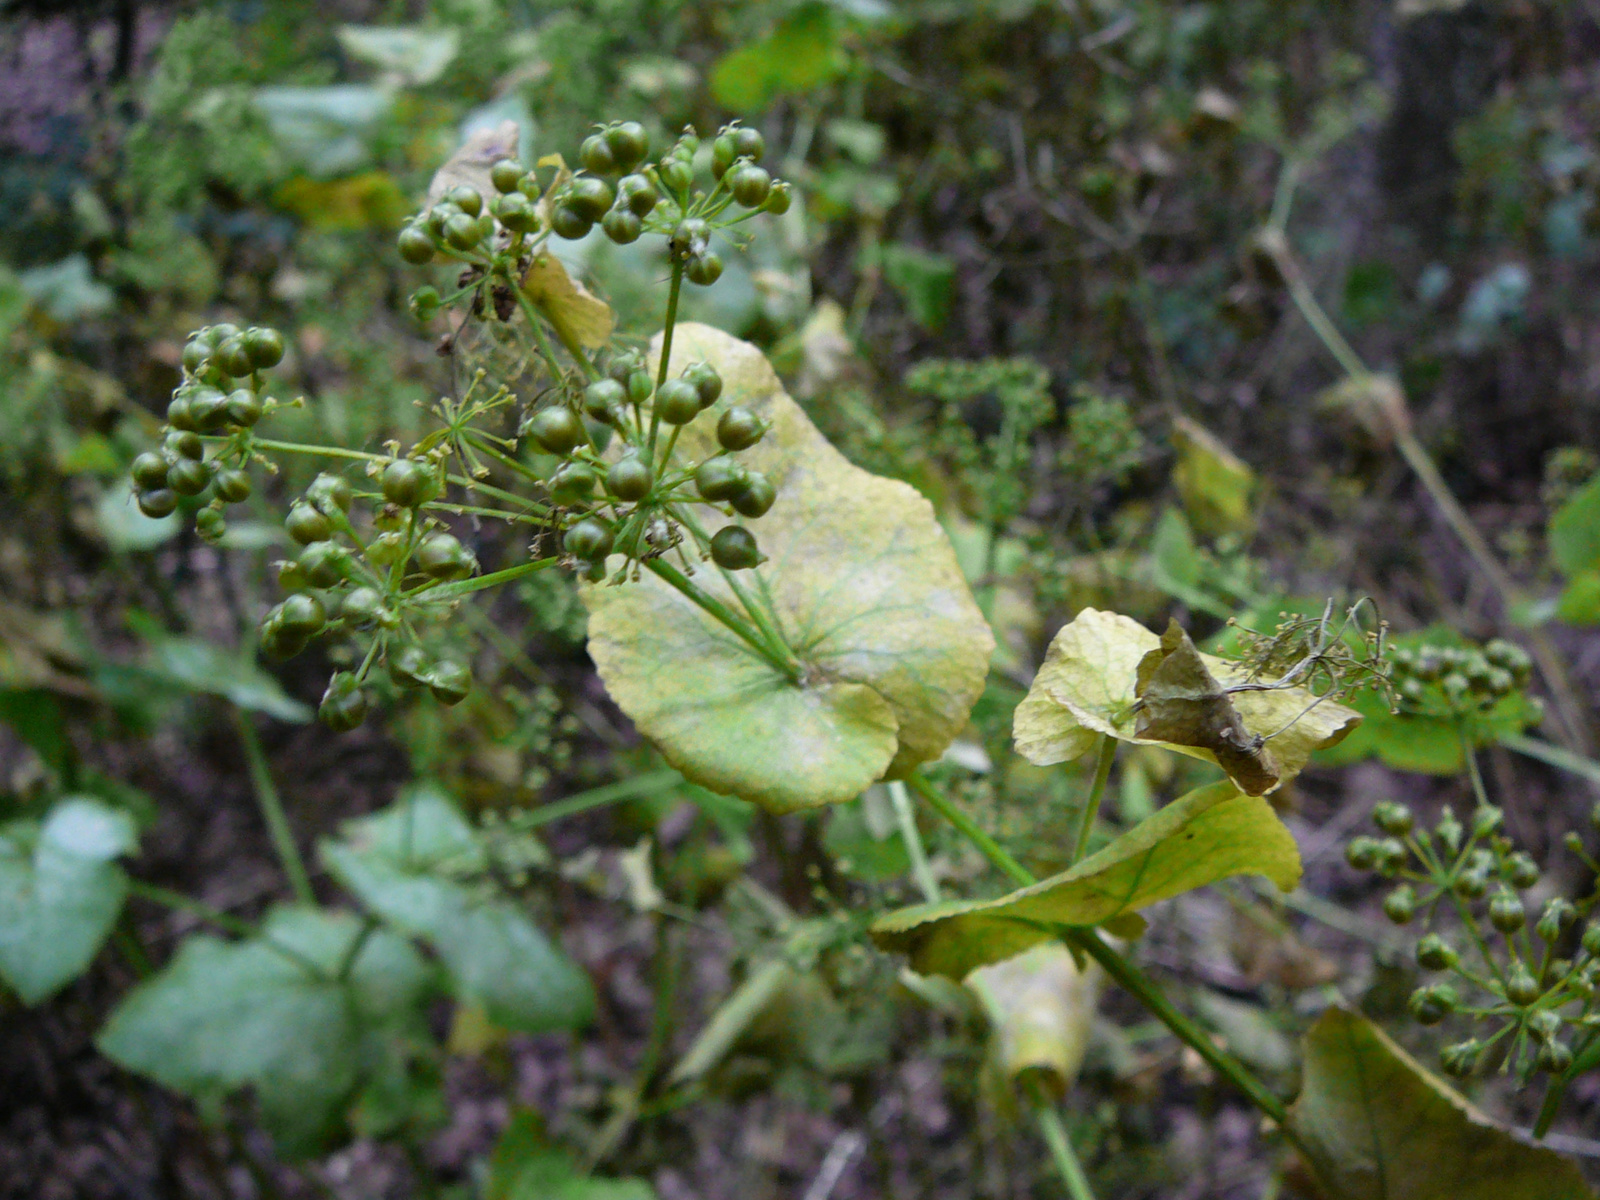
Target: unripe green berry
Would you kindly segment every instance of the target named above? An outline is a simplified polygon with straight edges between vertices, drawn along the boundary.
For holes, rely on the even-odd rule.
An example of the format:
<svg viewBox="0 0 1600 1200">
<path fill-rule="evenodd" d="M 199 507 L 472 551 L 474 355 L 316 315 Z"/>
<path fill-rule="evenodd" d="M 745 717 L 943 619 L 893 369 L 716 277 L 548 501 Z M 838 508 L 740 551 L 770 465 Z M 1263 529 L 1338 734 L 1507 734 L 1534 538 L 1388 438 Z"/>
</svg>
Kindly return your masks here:
<svg viewBox="0 0 1600 1200">
<path fill-rule="evenodd" d="M 716 433 L 719 444 L 725 449 L 731 451 L 742 451 L 758 443 L 766 431 L 765 423 L 750 410 L 739 406 L 733 406 L 724 411 L 718 421 Z"/>
<path fill-rule="evenodd" d="M 770 174 L 758 166 L 748 165 L 736 169 L 732 175 L 730 189 L 737 203 L 747 208 L 757 208 L 764 204 L 770 194 L 772 183 Z"/>
<path fill-rule="evenodd" d="M 1459 958 L 1457 953 L 1442 936 L 1436 933 L 1429 933 L 1419 940 L 1416 951 L 1417 962 L 1424 968 L 1431 970 L 1444 970 L 1452 968 L 1458 963 Z"/>
<path fill-rule="evenodd" d="M 131 467 L 131 475 L 135 485 L 142 489 L 159 489 L 165 487 L 168 465 L 165 457 L 153 452 L 143 452 L 135 458 Z"/>
<path fill-rule="evenodd" d="M 203 540 L 210 542 L 217 542 L 226 533 L 226 521 L 221 511 L 208 507 L 196 514 L 196 531 Z"/>
<path fill-rule="evenodd" d="M 367 695 L 360 687 L 354 674 L 350 672 L 337 672 L 330 680 L 319 706 L 318 715 L 323 724 L 336 732 L 348 732 L 360 726 L 367 715 L 368 703 Z"/>
<path fill-rule="evenodd" d="M 347 512 L 353 499 L 352 489 L 348 481 L 341 475 L 331 472 L 320 472 L 308 487 L 305 494 L 307 501 L 324 513 Z"/>
<path fill-rule="evenodd" d="M 192 432 L 196 430 L 197 426 L 191 414 L 190 405 L 187 395 L 177 395 L 170 401 L 166 411 L 167 424 L 174 430 L 182 432 Z"/>
<path fill-rule="evenodd" d="M 243 339 L 246 350 L 256 370 L 265 370 L 275 366 L 282 360 L 285 350 L 285 345 L 282 337 L 276 330 L 265 327 L 252 327 L 244 332 Z"/>
<path fill-rule="evenodd" d="M 611 552 L 613 541 L 612 532 L 600 520 L 590 517 L 579 521 L 566 531 L 563 540 L 564 549 L 574 557 L 585 560 L 602 559 Z"/>
<path fill-rule="evenodd" d="M 1554 943 L 1566 928 L 1576 920 L 1577 914 L 1575 907 L 1568 901 L 1559 896 L 1546 901 L 1536 926 L 1537 935 L 1547 943 Z"/>
<path fill-rule="evenodd" d="M 430 671 L 427 683 L 430 692 L 437 701 L 448 706 L 458 704 L 470 694 L 472 683 L 471 671 L 464 663 L 451 660 L 440 660 Z"/>
<path fill-rule="evenodd" d="M 659 175 L 664 185 L 673 192 L 682 194 L 694 183 L 694 172 L 690 163 L 676 159 L 672 159 L 662 163 L 659 168 Z"/>
<path fill-rule="evenodd" d="M 1554 1075 L 1564 1074 L 1573 1064 L 1573 1053 L 1567 1045 L 1559 1041 L 1551 1040 L 1540 1047 L 1537 1058 L 1538 1069 Z"/>
<path fill-rule="evenodd" d="M 1475 1068 L 1482 1049 L 1482 1043 L 1474 1038 L 1444 1047 L 1441 1052 L 1441 1066 L 1446 1073 L 1454 1077 L 1461 1078 L 1470 1075 Z"/>
<path fill-rule="evenodd" d="M 638 456 L 630 454 L 620 459 L 608 469 L 606 477 L 606 489 L 618 499 L 627 502 L 636 502 L 645 498 L 650 492 L 654 484 L 653 472 L 650 466 Z"/>
<path fill-rule="evenodd" d="M 340 582 L 344 577 L 343 564 L 345 553 L 331 540 L 309 544 L 299 555 L 298 564 L 304 579 L 310 586 L 318 588 L 330 588 Z"/>
<path fill-rule="evenodd" d="M 463 184 L 453 187 L 446 195 L 446 199 L 460 209 L 463 214 L 476 218 L 483 210 L 483 197 L 477 190 L 469 185 Z"/>
<path fill-rule="evenodd" d="M 718 502 L 729 500 L 743 490 L 747 484 L 747 470 L 732 458 L 717 456 L 706 460 L 697 467 L 695 473 L 695 482 L 698 493 L 707 501 Z"/>
<path fill-rule="evenodd" d="M 636 174 L 626 176 L 618 182 L 618 204 L 624 206 L 635 215 L 641 218 L 648 216 L 659 204 L 660 196 L 654 184 L 645 175 Z"/>
<path fill-rule="evenodd" d="M 1481 805 L 1473 812 L 1473 836 L 1477 838 L 1487 837 L 1495 832 L 1504 824 L 1504 813 L 1500 808 L 1489 805 Z"/>
<path fill-rule="evenodd" d="M 255 368 L 242 336 L 235 336 L 220 344 L 212 357 L 213 362 L 230 376 L 241 377 L 250 375 Z"/>
<path fill-rule="evenodd" d="M 475 217 L 460 213 L 449 218 L 445 225 L 444 238 L 449 245 L 459 250 L 468 250 L 476 246 L 481 240 L 482 231 Z"/>
<path fill-rule="evenodd" d="M 294 540 L 304 545 L 329 539 L 333 533 L 333 527 L 327 516 L 309 504 L 297 501 L 291 508 L 285 522 L 285 528 Z"/>
<path fill-rule="evenodd" d="M 1414 889 L 1407 883 L 1393 891 L 1384 899 L 1383 906 L 1386 917 L 1396 924 L 1405 924 L 1411 921 L 1415 915 L 1416 899 Z"/>
<path fill-rule="evenodd" d="M 1516 887 L 1520 889 L 1532 888 L 1539 880 L 1540 871 L 1537 863 L 1526 852 L 1517 852 L 1508 857 L 1505 866 L 1505 877 Z"/>
<path fill-rule="evenodd" d="M 641 218 L 626 208 L 613 208 L 605 214 L 601 221 L 602 230 L 610 240 L 619 245 L 631 244 L 641 236 L 643 229 Z"/>
<path fill-rule="evenodd" d="M 629 401 L 634 404 L 643 404 L 652 394 L 654 390 L 654 383 L 648 372 L 641 369 L 630 372 L 627 378 L 626 385 Z"/>
<path fill-rule="evenodd" d="M 264 405 L 260 396 L 249 389 L 242 388 L 234 390 L 227 398 L 226 411 L 227 419 L 244 428 L 252 428 L 260 419 L 264 410 Z"/>
<path fill-rule="evenodd" d="M 618 169 L 618 164 L 612 151 L 605 138 L 598 133 L 584 139 L 579 148 L 579 159 L 585 169 L 597 175 L 612 174 Z"/>
<path fill-rule="evenodd" d="M 741 570 L 755 567 L 762 560 L 755 536 L 742 526 L 728 525 L 712 536 L 710 548 L 713 561 L 724 570 Z"/>
<path fill-rule="evenodd" d="M 401 508 L 414 508 L 431 498 L 434 488 L 434 474 L 427 464 L 411 459 L 396 459 L 385 467 L 380 480 L 381 488 L 386 501 Z"/>
<path fill-rule="evenodd" d="M 792 192 L 789 183 L 785 181 L 778 181 L 773 184 L 766 201 L 765 210 L 774 215 L 781 215 L 787 212 L 791 206 L 792 200 Z"/>
<path fill-rule="evenodd" d="M 517 193 L 523 173 L 523 166 L 515 160 L 507 158 L 498 161 L 490 167 L 490 180 L 497 191 L 503 194 Z"/>
<path fill-rule="evenodd" d="M 269 621 L 291 637 L 306 638 L 313 636 L 322 630 L 326 623 L 326 611 L 320 600 L 308 593 L 300 593 L 288 597 L 278 605 L 268 617 Z"/>
<path fill-rule="evenodd" d="M 1505 983 L 1506 998 L 1512 1003 L 1521 1006 L 1532 1004 L 1543 994 L 1537 981 L 1524 964 L 1517 962 L 1512 966 Z"/>
<path fill-rule="evenodd" d="M 734 140 L 730 133 L 724 132 L 713 141 L 711 167 L 713 176 L 719 180 L 725 175 L 737 156 Z"/>
<path fill-rule="evenodd" d="M 720 278 L 723 270 L 723 264 L 719 255 L 709 249 L 700 253 L 691 255 L 685 267 L 685 276 L 693 283 L 700 286 L 710 286 Z"/>
<path fill-rule="evenodd" d="M 388 668 L 391 679 L 399 686 L 406 689 L 415 689 L 425 686 L 427 676 L 431 674 L 433 663 L 424 650 L 416 644 L 410 644 L 388 658 Z"/>
<path fill-rule="evenodd" d="M 1584 952 L 1592 957 L 1600 958 L 1600 924 L 1590 924 L 1585 930 L 1582 936 L 1581 943 Z"/>
<path fill-rule="evenodd" d="M 1345 857 L 1348 864 L 1356 870 L 1369 871 L 1376 868 L 1379 857 L 1379 842 L 1370 836 L 1361 835 L 1352 839 L 1346 846 Z"/>
<path fill-rule="evenodd" d="M 189 431 L 182 431 L 168 435 L 164 443 L 167 450 L 177 457 L 199 460 L 204 456 L 204 443 L 197 434 Z"/>
<path fill-rule="evenodd" d="M 643 160 L 649 154 L 649 140 L 645 128 L 637 121 L 624 121 L 607 129 L 603 136 L 618 170 L 626 170 Z"/>
<path fill-rule="evenodd" d="M 762 135 L 757 129 L 741 126 L 736 126 L 728 132 L 732 138 L 736 157 L 748 158 L 752 163 L 759 163 L 765 153 L 765 143 Z"/>
<path fill-rule="evenodd" d="M 468 578 L 474 573 L 477 564 L 474 556 L 453 535 L 446 533 L 436 533 L 427 538 L 418 549 L 416 556 L 419 569 L 431 578 L 443 581 L 456 581 Z"/>
<path fill-rule="evenodd" d="M 195 390 L 188 398 L 190 416 L 197 430 L 207 433 L 214 433 L 228 423 L 230 398 L 217 388 L 204 387 Z M 239 389 L 237 393 L 245 397 L 251 397 L 250 389 Z"/>
<path fill-rule="evenodd" d="M 597 221 L 612 207 L 615 198 L 612 187 L 602 179 L 592 176 L 579 176 L 571 181 L 561 203 L 591 224 Z"/>
<path fill-rule="evenodd" d="M 353 588 L 345 594 L 340 607 L 340 616 L 355 629 L 366 629 L 378 624 L 387 607 L 384 597 L 376 588 L 364 585 Z"/>
<path fill-rule="evenodd" d="M 694 419 L 701 410 L 699 393 L 693 384 L 680 378 L 667 381 L 661 386 L 656 395 L 654 410 L 661 420 L 672 425 L 683 425 Z"/>
<path fill-rule="evenodd" d="M 1391 836 L 1379 842 L 1377 870 L 1381 876 L 1392 877 L 1404 867 L 1408 859 L 1407 851 L 1403 843 Z"/>
<path fill-rule="evenodd" d="M 1421 1024 L 1428 1026 L 1438 1024 L 1454 1011 L 1459 1003 L 1459 997 L 1455 989 L 1447 983 L 1435 983 L 1419 988 L 1412 994 L 1408 1006 L 1411 1015 Z"/>
<path fill-rule="evenodd" d="M 1462 872 L 1456 879 L 1453 886 L 1454 893 L 1465 900 L 1479 900 L 1487 893 L 1488 881 L 1485 872 L 1469 869 Z"/>
<path fill-rule="evenodd" d="M 568 506 L 579 504 L 592 495 L 599 481 L 598 477 L 592 468 L 582 463 L 567 463 L 557 470 L 550 480 L 548 485 L 552 499 L 559 505 Z"/>
<path fill-rule="evenodd" d="M 195 496 L 203 492 L 210 483 L 212 471 L 207 463 L 192 458 L 180 458 L 169 466 L 167 474 L 167 486 L 173 491 L 182 496 Z"/>
<path fill-rule="evenodd" d="M 530 233 L 538 228 L 539 220 L 538 214 L 533 202 L 519 192 L 514 192 L 509 195 L 501 197 L 495 207 L 495 214 L 503 225 L 514 233 Z"/>
<path fill-rule="evenodd" d="M 1414 823 L 1412 813 L 1405 805 L 1390 801 L 1378 803 L 1373 812 L 1373 821 L 1386 834 L 1402 838 L 1411 832 Z"/>
<path fill-rule="evenodd" d="M 749 471 L 745 488 L 732 497 L 730 502 L 735 511 L 749 518 L 758 518 L 765 515 L 770 509 L 775 501 L 776 495 L 775 489 L 765 475 L 754 471 Z"/>
<path fill-rule="evenodd" d="M 586 414 L 597 421 L 609 423 L 617 419 L 627 398 L 623 385 L 614 379 L 606 378 L 591 383 L 585 390 L 583 405 Z"/>
<path fill-rule="evenodd" d="M 528 421 L 525 429 L 543 449 L 552 454 L 565 455 L 586 439 L 584 428 L 578 416 L 563 404 L 556 404 L 538 411 Z"/>
<path fill-rule="evenodd" d="M 1503 888 L 1492 897 L 1489 908 L 1489 917 L 1492 925 L 1502 933 L 1512 933 L 1522 928 L 1525 922 L 1525 909 L 1521 900 L 1514 892 Z"/>
<path fill-rule="evenodd" d="M 1527 1025 L 1530 1031 L 1541 1041 L 1546 1041 L 1554 1037 L 1559 1033 L 1563 1023 L 1559 1014 L 1549 1009 L 1542 1009 L 1528 1015 Z"/>
<path fill-rule="evenodd" d="M 710 363 L 702 361 L 688 365 L 681 378 L 694 385 L 699 395 L 702 408 L 710 407 L 722 395 L 723 383 L 720 375 Z"/>
</svg>

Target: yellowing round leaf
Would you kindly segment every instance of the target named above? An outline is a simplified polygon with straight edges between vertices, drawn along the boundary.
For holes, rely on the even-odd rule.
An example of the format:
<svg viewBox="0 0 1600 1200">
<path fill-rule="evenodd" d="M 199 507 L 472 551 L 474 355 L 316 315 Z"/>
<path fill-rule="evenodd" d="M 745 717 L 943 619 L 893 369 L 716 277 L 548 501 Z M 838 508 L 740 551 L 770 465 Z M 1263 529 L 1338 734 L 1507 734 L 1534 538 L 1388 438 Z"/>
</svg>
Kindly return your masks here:
<svg viewBox="0 0 1600 1200">
<path fill-rule="evenodd" d="M 828 443 L 784 390 L 757 348 L 707 326 L 686 323 L 676 329 L 670 372 L 702 360 L 713 364 L 725 383 L 719 403 L 682 429 L 677 456 L 692 464 L 717 449 L 713 432 L 720 412 L 737 403 L 768 422 L 768 433 L 739 460 L 769 478 L 778 498 L 768 515 L 749 523 L 768 562 L 739 576 L 746 589 L 768 595 L 786 641 L 804 669 L 794 682 L 679 592 L 649 573 L 638 583 L 585 586 L 583 595 L 590 612 L 590 651 L 612 696 L 674 767 L 698 784 L 784 812 L 849 800 L 884 775 L 895 776 L 940 755 L 963 726 L 984 683 L 993 640 L 929 503 L 908 485 L 877 477 L 852 465 Z M 737 612 L 740 601 L 708 562 L 694 571 L 693 583 Z M 704 523 L 712 533 L 725 521 L 708 513 Z"/>
</svg>

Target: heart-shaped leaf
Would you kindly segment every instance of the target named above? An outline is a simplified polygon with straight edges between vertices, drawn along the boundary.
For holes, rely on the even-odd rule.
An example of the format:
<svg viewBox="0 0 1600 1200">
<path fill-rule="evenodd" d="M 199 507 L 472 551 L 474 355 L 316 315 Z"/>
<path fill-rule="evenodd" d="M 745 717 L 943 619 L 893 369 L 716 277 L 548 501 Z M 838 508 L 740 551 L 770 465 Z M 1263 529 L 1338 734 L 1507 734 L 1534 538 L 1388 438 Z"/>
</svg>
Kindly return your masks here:
<svg viewBox="0 0 1600 1200">
<path fill-rule="evenodd" d="M 1009 958 L 1055 936 L 1058 926 L 1100 926 L 1164 899 L 1241 873 L 1265 876 L 1285 892 L 1298 885 L 1302 867 L 1293 837 L 1264 800 L 1244 794 L 1224 780 L 1184 795 L 1067 871 L 994 900 L 942 902 L 901 909 L 879 918 L 870 929 L 873 939 L 884 949 L 908 953 L 917 972 L 961 979 L 977 967 Z"/>
<path fill-rule="evenodd" d="M 594 999 L 588 979 L 525 914 L 521 907 L 483 878 L 489 860 L 479 838 L 446 797 L 430 786 L 411 787 L 389 810 L 347 824 L 344 841 L 322 843 L 321 854 L 330 871 L 376 913 L 402 931 L 425 939 L 443 959 L 463 1000 L 481 1004 L 495 1023 L 512 1030 L 534 1033 L 580 1027 L 592 1016 Z"/>
<path fill-rule="evenodd" d="M 748 588 L 769 597 L 787 643 L 804 668 L 799 681 L 790 679 L 685 596 L 654 576 L 617 586 L 587 585 L 582 592 L 590 613 L 590 651 L 613 698 L 678 771 L 715 792 L 738 795 L 779 813 L 849 800 L 878 779 L 939 756 L 962 727 L 985 681 L 993 640 L 929 503 L 910 486 L 857 469 L 831 446 L 784 390 L 758 349 L 707 326 L 686 323 L 675 330 L 671 367 L 674 374 L 698 359 L 710 362 L 724 379 L 719 403 L 684 428 L 677 446 L 690 464 L 716 451 L 713 433 L 718 417 L 730 404 L 747 407 L 770 426 L 764 438 L 739 459 L 771 480 L 778 498 L 769 513 L 751 526 L 769 561 L 742 576 Z M 713 567 L 695 572 L 694 583 L 736 611 L 740 603 Z M 705 522 L 711 532 L 725 522 L 713 515 Z"/>
<path fill-rule="evenodd" d="M 1153 698 L 1189 702 L 1191 742 L 1166 739 L 1183 731 L 1183 723 L 1157 725 L 1158 736 L 1145 736 L 1140 727 L 1150 728 L 1140 692 L 1148 693 L 1161 660 L 1178 654 L 1173 670 L 1188 662 L 1188 685 L 1203 683 L 1182 645 L 1188 638 L 1179 631 L 1164 651 L 1162 638 L 1129 618 L 1087 607 L 1056 635 L 1028 693 L 1013 715 L 1016 750 L 1038 766 L 1071 760 L 1090 750 L 1102 733 L 1125 741 L 1157 745 L 1221 765 L 1241 788 L 1254 793 L 1269 791 L 1297 775 L 1314 751 L 1338 743 L 1362 719 L 1357 711 L 1297 687 L 1232 691 L 1244 681 L 1242 671 L 1233 662 L 1197 653 L 1198 665 L 1225 688 L 1225 698 L 1248 737 L 1262 739 L 1261 747 L 1228 745 L 1223 736 L 1230 723 L 1213 703 L 1208 721 L 1195 720 L 1197 693 L 1186 696 L 1176 673 Z M 1141 682 L 1140 667 L 1154 651 L 1162 654 L 1151 662 Z"/>
<path fill-rule="evenodd" d="M 1575 1166 L 1549 1149 L 1520 1141 L 1423 1068 L 1363 1016 L 1337 1007 L 1323 1014 L 1304 1038 L 1304 1085 L 1290 1112 L 1290 1125 L 1305 1146 L 1329 1200 L 1592 1200 L 1593 1195 Z"/>
<path fill-rule="evenodd" d="M 265 1124 L 287 1154 L 312 1153 L 337 1129 L 340 1117 L 368 1072 L 372 1037 L 382 1030 L 399 1030 L 418 1021 L 430 973 L 418 953 L 403 939 L 382 931 L 364 938 L 360 924 L 351 914 L 285 907 L 270 913 L 259 937 L 229 943 L 204 934 L 188 938 L 169 965 L 126 995 L 96 1040 L 102 1052 L 123 1066 L 199 1099 L 218 1099 L 244 1087 L 253 1087 Z"/>
<path fill-rule="evenodd" d="M 120 913 L 127 889 L 126 877 L 113 860 L 135 848 L 137 837 L 132 818 L 87 797 L 71 797 L 57 803 L 42 822 L 21 819 L 0 825 L 0 976 L 28 1005 L 39 1003 L 81 973 L 92 960 Z"/>
</svg>

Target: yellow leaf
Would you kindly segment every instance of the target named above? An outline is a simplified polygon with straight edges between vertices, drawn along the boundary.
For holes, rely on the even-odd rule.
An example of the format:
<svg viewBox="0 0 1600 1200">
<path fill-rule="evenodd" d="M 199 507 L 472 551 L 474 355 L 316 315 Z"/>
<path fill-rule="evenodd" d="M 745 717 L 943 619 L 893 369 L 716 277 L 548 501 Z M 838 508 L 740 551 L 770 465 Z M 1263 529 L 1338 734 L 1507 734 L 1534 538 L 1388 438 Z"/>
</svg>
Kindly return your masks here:
<svg viewBox="0 0 1600 1200">
<path fill-rule="evenodd" d="M 1175 417 L 1172 437 L 1179 456 L 1173 477 L 1186 511 L 1195 530 L 1204 536 L 1212 538 L 1226 534 L 1250 535 L 1256 526 L 1253 505 L 1256 477 L 1252 469 L 1229 450 L 1210 432 L 1187 417 Z"/>
<path fill-rule="evenodd" d="M 553 253 L 545 252 L 536 257 L 521 281 L 524 294 L 557 329 L 564 341 L 576 342 L 586 349 L 594 349 L 604 345 L 611 336 L 616 316 L 611 308 L 570 276 L 562 262 Z"/>
</svg>

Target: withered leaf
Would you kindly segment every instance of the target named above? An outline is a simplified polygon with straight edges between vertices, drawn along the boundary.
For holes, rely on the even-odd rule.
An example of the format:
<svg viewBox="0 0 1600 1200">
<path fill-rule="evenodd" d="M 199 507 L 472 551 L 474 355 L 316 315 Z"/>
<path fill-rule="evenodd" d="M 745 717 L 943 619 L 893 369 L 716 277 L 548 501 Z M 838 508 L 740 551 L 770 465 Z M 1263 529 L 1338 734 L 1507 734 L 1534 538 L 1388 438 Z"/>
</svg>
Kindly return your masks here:
<svg viewBox="0 0 1600 1200">
<path fill-rule="evenodd" d="M 1176 622 L 1171 620 L 1158 648 L 1146 653 L 1137 667 L 1135 693 L 1139 700 L 1135 729 L 1137 737 L 1207 749 L 1247 794 L 1260 796 L 1278 784 L 1279 771 L 1261 736 L 1248 731 L 1227 693 L 1202 660 L 1190 637 Z"/>
</svg>

